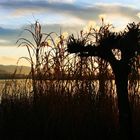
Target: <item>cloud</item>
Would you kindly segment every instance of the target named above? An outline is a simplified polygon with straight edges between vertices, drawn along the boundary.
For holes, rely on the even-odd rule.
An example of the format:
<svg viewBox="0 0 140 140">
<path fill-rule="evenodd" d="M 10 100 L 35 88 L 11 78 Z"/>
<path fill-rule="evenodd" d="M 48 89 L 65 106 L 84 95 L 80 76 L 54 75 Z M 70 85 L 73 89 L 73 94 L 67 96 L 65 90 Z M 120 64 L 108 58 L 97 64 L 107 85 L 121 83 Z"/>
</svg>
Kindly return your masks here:
<svg viewBox="0 0 140 140">
<path fill-rule="evenodd" d="M 138 14 L 137 12 L 137 17 L 140 18 L 140 11 Z"/>
<path fill-rule="evenodd" d="M 11 16 L 18 16 L 18 17 L 26 15 L 31 15 L 31 13 L 40 14 L 57 14 L 62 16 L 79 18 L 83 20 L 96 20 L 98 19 L 98 15 L 103 14 L 109 15 L 112 14 L 115 16 L 115 15 L 119 15 L 127 17 L 133 20 L 133 21 L 137 21 L 140 19 L 136 16 L 140 11 L 140 9 L 135 8 L 134 6 L 126 5 L 122 5 L 118 3 L 111 4 L 105 3 L 98 3 L 91 5 L 84 5 L 82 6 L 71 2 L 75 1 L 73 0 L 65 0 L 65 2 L 64 4 L 64 0 L 51 0 L 47 1 L 15 1 L 13 5 L 13 1 L 7 2 L 2 2 L 0 5 L 1 8 L 6 9 L 12 9 L 11 14 L 12 12 Z M 48 2 L 51 1 L 53 2 Z"/>
<path fill-rule="evenodd" d="M 29 1 L 26 1 L 22 2 L 17 2 L 13 5 L 10 5 L 10 1 L 9 3 L 5 3 L 1 5 L 3 8 L 7 8 L 8 6 L 14 10 L 12 14 L 14 16 L 21 16 L 33 13 L 38 14 L 36 13 L 40 14 L 40 13 L 44 14 L 49 12 L 50 13 L 57 14 L 55 13 L 65 16 L 71 16 L 79 18 L 86 20 L 97 19 L 99 15 L 103 13 L 106 14 L 114 14 L 114 16 L 119 14 L 119 15 L 128 17 L 135 21 L 137 20 L 138 22 L 138 18 L 136 15 L 140 10 L 135 8 L 135 7 L 128 5 L 123 5 L 125 6 L 116 3 L 114 4 L 106 4 L 98 3 L 94 5 L 88 6 L 90 5 L 82 6 L 73 4 L 65 3 L 50 3 L 46 1 L 42 1 L 38 2 L 38 1 L 33 2 Z"/>
<path fill-rule="evenodd" d="M 13 16 L 16 17 L 20 17 L 24 16 L 29 15 L 32 13 L 36 14 L 41 13 L 45 10 L 41 10 L 41 8 L 38 12 L 36 9 L 37 8 L 30 8 L 32 9 L 26 8 L 18 8 L 20 9 L 15 9 L 11 14 L 12 18 Z"/>
<path fill-rule="evenodd" d="M 4 28 L 0 27 L 0 35 L 4 35 L 3 36 L 10 34 L 10 35 L 15 33 L 16 31 L 17 33 L 17 29 Z"/>
<path fill-rule="evenodd" d="M 101 22 L 100 21 L 99 16 L 104 15 L 106 16 L 105 21 L 111 23 L 113 23 L 114 26 L 118 28 L 120 26 L 124 28 L 128 22 L 139 22 L 139 17 L 140 9 L 135 8 L 134 6 L 126 5 L 122 5 L 118 3 L 110 4 L 106 3 L 98 3 L 91 5 L 82 5 L 82 6 L 75 3 L 66 2 L 64 3 L 58 2 L 58 0 L 54 2 L 44 1 L 37 1 L 39 0 L 33 1 L 22 1 L 18 1 L 13 0 L 9 1 L 6 1 L 0 2 L 0 8 L 5 9 L 10 9 L 10 13 L 8 14 L 12 14 L 8 17 L 15 19 L 14 20 L 13 24 L 18 22 L 23 19 L 23 16 L 31 16 L 32 12 L 38 18 L 41 24 L 43 23 L 43 26 L 44 32 L 49 32 L 53 31 L 58 33 L 60 32 L 60 28 L 62 28 L 66 31 L 71 32 L 75 32 L 81 29 L 88 21 L 92 21 L 93 20 L 97 23 Z M 11 41 L 3 44 L 2 43 L 1 41 L 0 46 L 8 44 L 9 46 L 10 42 L 16 44 L 15 43 L 18 38 L 18 37 L 23 31 L 23 27 L 18 29 L 8 29 L 14 27 L 12 26 L 8 27 L 10 28 L 0 28 L 0 39 L 6 40 L 10 40 Z M 25 21 L 24 22 L 20 22 L 21 25 L 25 27 L 25 23 L 28 24 L 28 23 L 29 22 Z M 40 15 L 44 15 L 41 18 L 40 20 Z M 9 18 L 7 18 L 8 22 L 7 21 L 7 25 L 9 21 Z M 50 23 L 47 19 L 51 19 Z M 30 37 L 26 33 L 26 37 Z M 49 18 L 46 17 L 49 16 Z"/>
<path fill-rule="evenodd" d="M 9 43 L 9 40 L 1 39 L 0 40 L 0 44 L 3 43 Z"/>
<path fill-rule="evenodd" d="M 53 32 L 60 33 L 60 28 L 62 32 L 68 32 L 69 34 L 73 33 L 77 33 L 77 32 L 85 27 L 89 28 L 90 26 L 94 25 L 94 21 L 98 27 L 102 16 L 105 15 L 105 22 L 112 23 L 116 27 L 116 31 L 124 29 L 128 22 L 140 22 L 140 9 L 138 9 L 134 6 L 128 5 L 122 5 L 119 3 L 107 4 L 109 3 L 98 3 L 90 5 L 81 5 L 75 0 L 40 0 L 42 1 L 36 0 L 0 0 L 0 15 L 1 19 L 0 28 L 0 47 L 1 51 L 0 54 L 0 63 L 11 64 L 16 63 L 17 59 L 13 56 L 19 57 L 17 56 L 23 56 L 27 55 L 27 50 L 23 47 L 19 48 L 19 51 L 15 46 L 19 46 L 15 44 L 19 37 L 25 37 L 30 40 L 33 41 L 30 35 L 24 32 L 25 27 L 29 28 L 30 24 L 26 19 L 31 19 L 33 14 L 39 21 L 41 23 L 43 32 L 48 33 Z M 4 55 L 8 55 L 8 57 L 1 57 Z M 34 23 L 34 19 L 30 22 Z M 1 49 L 6 47 L 9 49 Z M 87 22 L 91 20 L 93 22 Z"/>
<path fill-rule="evenodd" d="M 111 24 L 115 27 L 114 30 L 114 31 L 118 31 L 116 32 L 121 31 L 125 29 L 127 24 L 131 22 L 132 22 L 130 18 L 124 16 L 118 15 L 120 14 L 113 16 L 115 15 L 111 14 L 106 16 L 104 21 L 106 22 L 104 23 Z"/>
<path fill-rule="evenodd" d="M 74 3 L 76 1 L 74 0 L 48 0 L 49 3 Z"/>
<path fill-rule="evenodd" d="M 16 42 L 20 37 L 24 37 L 32 41 L 33 41 L 33 39 L 30 33 L 24 30 L 25 29 L 31 29 L 30 26 L 30 24 L 26 25 L 25 25 L 19 29 L 15 29 L 3 28 L 0 27 L 0 47 L 11 47 L 18 46 L 18 44 L 16 44 Z M 46 33 L 55 32 L 59 34 L 61 29 L 62 33 L 63 32 L 75 33 L 82 29 L 82 26 L 84 26 L 85 22 L 79 19 L 80 20 L 76 19 L 75 18 L 75 22 L 74 19 L 70 19 L 73 20 L 69 23 L 70 20 L 68 20 L 60 24 L 42 24 L 42 31 Z"/>
<path fill-rule="evenodd" d="M 0 27 L 0 47 L 6 46 L 10 46 L 11 45 L 12 46 L 16 44 L 17 39 L 22 32 L 23 32 L 22 29 L 16 29 L 4 28 Z"/>
</svg>

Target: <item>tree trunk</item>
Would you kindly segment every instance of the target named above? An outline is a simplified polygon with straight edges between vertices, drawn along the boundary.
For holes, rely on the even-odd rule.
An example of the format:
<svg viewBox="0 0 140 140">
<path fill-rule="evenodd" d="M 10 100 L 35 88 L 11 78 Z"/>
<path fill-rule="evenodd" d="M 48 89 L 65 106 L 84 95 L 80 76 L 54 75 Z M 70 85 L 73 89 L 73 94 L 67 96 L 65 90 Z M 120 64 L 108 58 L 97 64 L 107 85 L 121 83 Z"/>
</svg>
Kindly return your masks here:
<svg viewBox="0 0 140 140">
<path fill-rule="evenodd" d="M 116 89 L 117 93 L 118 101 L 119 119 L 120 125 L 120 131 L 121 137 L 126 139 L 128 140 L 132 139 L 132 120 L 130 106 L 128 96 L 128 72 L 129 74 L 128 69 L 128 65 L 120 61 L 119 60 L 118 64 L 116 64 L 112 66 L 115 76 Z"/>
</svg>

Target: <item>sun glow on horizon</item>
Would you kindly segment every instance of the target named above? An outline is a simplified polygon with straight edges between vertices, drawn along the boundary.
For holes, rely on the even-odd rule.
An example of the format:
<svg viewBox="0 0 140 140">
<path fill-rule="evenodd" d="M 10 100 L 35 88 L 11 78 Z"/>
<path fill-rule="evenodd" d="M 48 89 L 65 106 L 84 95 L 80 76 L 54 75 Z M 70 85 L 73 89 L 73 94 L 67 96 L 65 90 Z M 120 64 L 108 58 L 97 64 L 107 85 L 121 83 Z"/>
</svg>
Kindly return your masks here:
<svg viewBox="0 0 140 140">
<path fill-rule="evenodd" d="M 1 20 L 0 27 L 0 57 L 6 56 L 7 57 L 11 57 L 8 62 L 8 59 L 5 60 L 2 58 L 0 63 L 7 63 L 15 64 L 15 62 L 12 58 L 18 58 L 22 56 L 28 56 L 28 52 L 27 52 L 26 48 L 17 48 L 11 44 L 15 44 L 16 41 L 21 33 L 24 29 L 28 25 L 32 24 L 36 19 L 42 24 L 42 29 L 44 33 L 55 32 L 59 34 L 61 29 L 66 32 L 63 36 L 67 39 L 68 34 L 72 34 L 72 33 L 76 34 L 78 32 L 82 29 L 85 33 L 89 32 L 91 28 L 99 30 L 103 22 L 106 24 L 112 24 L 114 27 L 114 31 L 118 32 L 124 29 L 128 23 L 133 22 L 140 22 L 140 10 L 138 0 L 129 1 L 129 0 L 124 1 L 118 0 L 116 3 L 112 0 L 106 0 L 102 3 L 101 0 L 90 1 L 92 0 L 83 1 L 85 0 L 41 0 L 43 1 L 35 0 L 14 0 L 8 1 L 7 0 L 0 1 L 1 8 L 0 11 Z M 24 38 L 30 39 L 28 35 Z M 54 41 L 58 42 L 61 40 L 57 39 Z M 49 39 L 47 44 L 50 44 Z M 15 2 L 14 4 L 13 6 L 13 2 Z"/>
</svg>

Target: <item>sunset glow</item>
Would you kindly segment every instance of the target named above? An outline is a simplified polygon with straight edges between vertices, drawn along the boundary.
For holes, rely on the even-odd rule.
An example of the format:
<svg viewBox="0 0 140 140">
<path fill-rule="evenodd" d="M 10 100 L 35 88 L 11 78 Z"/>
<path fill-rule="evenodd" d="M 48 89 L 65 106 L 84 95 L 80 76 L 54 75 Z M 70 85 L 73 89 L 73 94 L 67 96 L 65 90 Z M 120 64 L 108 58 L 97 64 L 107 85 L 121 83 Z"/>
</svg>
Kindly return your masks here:
<svg viewBox="0 0 140 140">
<path fill-rule="evenodd" d="M 86 1 L 82 0 L 41 0 L 43 1 L 35 0 L 9 0 L 11 1 L 5 0 L 0 0 L 0 15 L 1 19 L 0 28 L 0 64 L 16 64 L 16 59 L 18 60 L 19 57 L 28 55 L 26 49 L 21 48 L 17 48 L 16 42 L 18 38 L 22 36 L 26 37 L 30 39 L 30 36 L 24 32 L 24 28 L 29 28 L 29 26 L 37 20 L 41 23 L 43 32 L 48 33 L 53 31 L 59 34 L 61 30 L 67 34 L 63 35 L 66 36 L 71 33 L 76 33 L 82 29 L 86 32 L 93 26 L 98 29 L 101 24 L 101 19 L 104 19 L 105 22 L 114 25 L 116 31 L 119 31 L 125 28 L 126 24 L 132 22 L 140 22 L 140 4 L 139 0 L 123 0 L 125 1 L 119 0 L 115 1 L 111 0 L 93 0 L 95 1 L 89 0 Z M 23 63 L 27 66 L 28 64 Z M 2 59 L 5 57 L 7 59 Z"/>
</svg>

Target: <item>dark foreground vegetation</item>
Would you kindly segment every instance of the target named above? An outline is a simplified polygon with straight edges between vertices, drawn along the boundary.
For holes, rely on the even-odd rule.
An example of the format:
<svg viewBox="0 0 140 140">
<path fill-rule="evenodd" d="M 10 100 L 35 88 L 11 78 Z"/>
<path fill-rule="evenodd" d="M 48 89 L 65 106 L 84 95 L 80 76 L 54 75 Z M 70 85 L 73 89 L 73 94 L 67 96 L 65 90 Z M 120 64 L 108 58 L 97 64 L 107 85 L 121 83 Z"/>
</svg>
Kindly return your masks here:
<svg viewBox="0 0 140 140">
<path fill-rule="evenodd" d="M 14 99 L 3 99 L 1 106 L 0 126 L 1 130 L 1 135 L 2 139 L 19 139 L 17 140 L 24 139 L 22 140 L 29 139 L 39 139 L 39 140 L 43 139 L 56 140 L 60 139 L 66 140 L 91 139 L 101 139 L 105 138 L 112 139 L 117 139 L 119 135 L 118 130 L 117 109 L 115 103 L 115 99 L 107 96 L 101 97 L 98 95 L 90 94 L 85 91 L 77 91 L 75 95 L 70 95 L 72 94 L 63 90 L 58 91 L 52 87 L 47 95 L 43 95 L 37 99 L 35 104 L 30 100 L 26 98 Z"/>
<path fill-rule="evenodd" d="M 121 136 L 119 130 L 118 110 L 117 105 L 117 101 L 115 93 L 112 95 L 106 88 L 106 93 L 104 94 L 95 91 L 89 92 L 90 88 L 90 84 L 93 86 L 94 83 L 90 83 L 88 81 L 84 81 L 77 83 L 76 87 L 71 87 L 74 89 L 68 90 L 65 82 L 63 86 L 61 81 L 52 83 L 48 83 L 48 88 L 45 95 L 39 95 L 35 103 L 32 95 L 26 95 L 24 92 L 17 95 L 13 95 L 9 96 L 4 94 L 0 107 L 0 129 L 1 139 L 12 140 L 38 139 L 41 140 L 47 139 L 48 140 L 59 140 L 57 139 L 66 140 L 75 140 L 82 139 L 86 140 L 95 139 L 104 139 L 117 140 L 121 139 Z M 140 98 L 138 94 L 130 94 L 130 100 L 131 108 L 133 116 L 133 139 L 138 139 L 140 131 Z M 16 92 L 14 93 L 18 92 L 18 88 Z"/>
<path fill-rule="evenodd" d="M 23 140 L 27 139 L 50 140 L 89 140 L 93 139 L 98 140 L 106 139 L 111 140 L 118 140 L 122 139 L 122 129 L 120 126 L 120 114 L 118 106 L 118 96 L 114 79 L 115 77 L 109 62 L 104 59 L 96 57 L 85 57 L 84 53 L 72 55 L 67 52 L 67 40 L 63 34 L 57 35 L 54 33 L 46 34 L 41 32 L 41 26 L 37 21 L 32 27 L 33 30 L 26 29 L 32 36 L 35 42 L 31 42 L 24 38 L 20 38 L 17 42 L 21 46 L 26 46 L 29 53 L 29 57 L 20 57 L 19 62 L 22 58 L 27 60 L 31 65 L 31 71 L 26 80 L 22 81 L 15 80 L 7 81 L 5 83 L 1 88 L 0 120 L 0 138 L 4 140 Z M 128 90 L 128 95 L 131 114 L 132 114 L 131 139 L 139 139 L 140 127 L 140 97 L 139 62 L 140 61 L 138 53 L 140 52 L 138 48 L 135 55 L 131 60 L 131 62 L 127 62 L 131 66 L 129 70 L 127 92 Z M 85 46 L 88 44 L 94 44 L 95 39 L 103 39 L 101 38 L 96 38 L 95 33 L 101 35 L 102 38 L 105 35 L 109 36 L 110 25 L 103 25 L 98 31 L 91 27 L 88 33 L 84 33 L 81 31 L 78 39 L 75 39 L 73 35 L 69 38 L 70 44 L 73 43 L 72 48 L 78 46 Z M 121 61 L 120 50 L 113 49 L 112 51 L 117 61 Z M 54 35 L 58 38 L 57 43 L 53 39 Z M 79 51 L 80 47 L 76 49 Z"/>
</svg>

